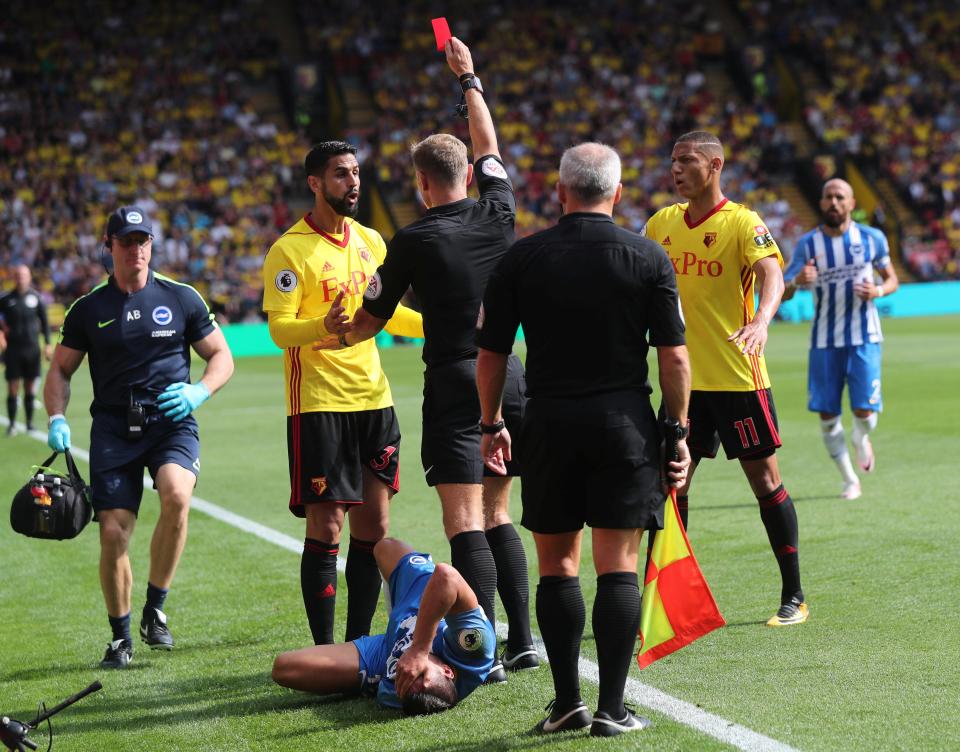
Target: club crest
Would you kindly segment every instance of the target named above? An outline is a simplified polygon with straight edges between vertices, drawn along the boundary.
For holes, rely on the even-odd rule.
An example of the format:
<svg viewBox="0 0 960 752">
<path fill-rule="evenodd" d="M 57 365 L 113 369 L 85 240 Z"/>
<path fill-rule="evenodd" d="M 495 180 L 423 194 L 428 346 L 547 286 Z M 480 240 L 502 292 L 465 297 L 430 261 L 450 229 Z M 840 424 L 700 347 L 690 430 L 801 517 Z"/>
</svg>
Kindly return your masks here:
<svg viewBox="0 0 960 752">
<path fill-rule="evenodd" d="M 716 242 L 717 238 L 717 232 L 706 232 L 704 236 L 703 241 L 704 245 L 708 248 Z"/>
</svg>

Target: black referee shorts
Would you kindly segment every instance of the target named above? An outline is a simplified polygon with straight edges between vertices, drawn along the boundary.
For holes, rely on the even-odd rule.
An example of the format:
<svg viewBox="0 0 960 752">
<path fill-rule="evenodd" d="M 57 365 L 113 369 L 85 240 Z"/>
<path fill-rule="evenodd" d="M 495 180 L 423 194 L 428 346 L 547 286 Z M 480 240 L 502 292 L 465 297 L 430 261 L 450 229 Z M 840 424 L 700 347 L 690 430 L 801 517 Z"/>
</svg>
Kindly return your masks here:
<svg viewBox="0 0 960 752">
<path fill-rule="evenodd" d="M 610 393 L 579 399 L 531 399 L 527 404 L 522 433 L 524 456 L 522 495 L 523 504 L 522 525 L 533 532 L 551 534 L 578 531 L 584 526 L 614 529 L 662 529 L 665 494 L 660 484 L 660 438 L 654 412 L 646 394 L 631 391 Z"/>
<path fill-rule="evenodd" d="M 476 359 L 453 362 L 428 368 L 424 375 L 423 423 L 421 455 L 426 481 L 429 486 L 446 483 L 481 483 L 484 476 L 497 476 L 484 467 L 480 452 L 480 408 L 476 385 Z M 526 402 L 526 386 L 522 364 L 518 357 L 512 354 L 508 358 L 502 413 L 513 442 L 511 462 L 507 463 L 507 476 L 520 476 L 521 423 Z"/>
<path fill-rule="evenodd" d="M 5 369 L 5 377 L 7 381 L 23 380 L 32 381 L 40 376 L 41 368 L 41 353 L 38 347 L 23 347 L 11 344 L 3 354 Z"/>
</svg>

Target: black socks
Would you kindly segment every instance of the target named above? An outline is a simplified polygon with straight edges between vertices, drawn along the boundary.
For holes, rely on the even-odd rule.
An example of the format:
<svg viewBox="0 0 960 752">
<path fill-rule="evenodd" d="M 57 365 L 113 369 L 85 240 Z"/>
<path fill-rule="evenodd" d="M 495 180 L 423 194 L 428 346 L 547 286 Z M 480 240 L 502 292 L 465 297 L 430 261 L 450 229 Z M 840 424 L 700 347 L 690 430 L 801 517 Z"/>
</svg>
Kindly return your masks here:
<svg viewBox="0 0 960 752">
<path fill-rule="evenodd" d="M 335 612 L 337 580 L 337 558 L 339 551 L 339 544 L 331 544 L 306 537 L 304 544 L 304 549 L 301 560 L 301 589 L 312 636 L 315 644 L 334 644 L 333 632 Z"/>
<path fill-rule="evenodd" d="M 513 524 L 508 523 L 486 530 L 486 537 L 496 565 L 497 590 L 507 615 L 508 629 L 507 647 L 512 653 L 533 644 L 530 627 L 529 608 L 529 591 L 527 561 L 522 542 Z"/>
</svg>

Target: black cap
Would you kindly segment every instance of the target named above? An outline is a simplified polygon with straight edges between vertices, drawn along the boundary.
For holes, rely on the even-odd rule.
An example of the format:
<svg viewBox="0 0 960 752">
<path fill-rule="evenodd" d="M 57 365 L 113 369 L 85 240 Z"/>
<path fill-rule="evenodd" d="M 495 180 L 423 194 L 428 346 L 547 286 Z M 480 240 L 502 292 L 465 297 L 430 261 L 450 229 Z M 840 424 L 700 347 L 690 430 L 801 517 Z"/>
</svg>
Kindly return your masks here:
<svg viewBox="0 0 960 752">
<path fill-rule="evenodd" d="M 133 232 L 142 232 L 152 236 L 152 226 L 146 212 L 136 206 L 126 206 L 118 209 L 111 214 L 108 221 L 106 233 L 108 237 L 121 237 Z"/>
</svg>

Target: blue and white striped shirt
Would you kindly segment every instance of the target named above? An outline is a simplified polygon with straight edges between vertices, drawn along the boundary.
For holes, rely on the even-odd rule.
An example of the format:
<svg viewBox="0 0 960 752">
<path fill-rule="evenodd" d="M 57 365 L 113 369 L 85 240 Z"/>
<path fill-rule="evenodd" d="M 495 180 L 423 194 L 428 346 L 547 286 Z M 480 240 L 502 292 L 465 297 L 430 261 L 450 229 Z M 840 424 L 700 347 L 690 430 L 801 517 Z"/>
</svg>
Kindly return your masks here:
<svg viewBox="0 0 960 752">
<path fill-rule="evenodd" d="M 785 281 L 789 282 L 800 272 L 810 259 L 814 259 L 818 275 L 813 287 L 815 307 L 811 339 L 811 348 L 843 347 L 882 342 L 882 336 L 878 311 L 873 300 L 864 301 L 854 294 L 854 285 L 858 282 L 875 283 L 874 270 L 887 267 L 890 263 L 888 242 L 882 232 L 874 228 L 853 222 L 842 236 L 834 237 L 826 234 L 820 226 L 800 238 L 790 262 L 784 273 Z"/>
</svg>

